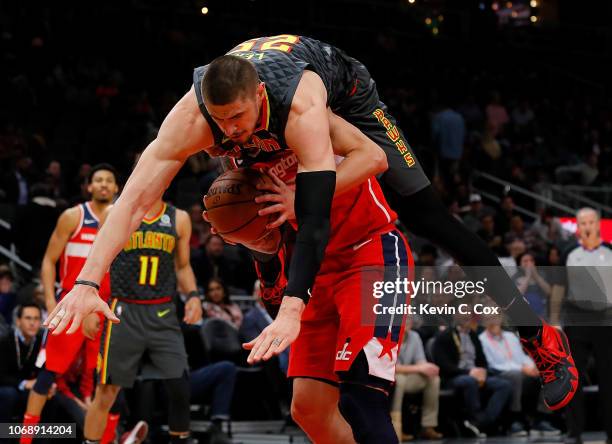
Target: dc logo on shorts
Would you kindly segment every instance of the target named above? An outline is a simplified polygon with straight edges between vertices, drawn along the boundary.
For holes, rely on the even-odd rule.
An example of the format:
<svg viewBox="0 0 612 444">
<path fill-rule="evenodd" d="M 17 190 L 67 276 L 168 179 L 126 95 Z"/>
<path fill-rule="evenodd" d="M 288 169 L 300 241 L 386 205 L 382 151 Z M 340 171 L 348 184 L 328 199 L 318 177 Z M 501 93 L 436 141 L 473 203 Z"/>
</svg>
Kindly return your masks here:
<svg viewBox="0 0 612 444">
<path fill-rule="evenodd" d="M 347 338 L 342 350 L 338 351 L 336 356 L 336 360 L 345 361 L 349 361 L 352 354 L 352 352 L 347 350 L 351 340 L 351 338 Z"/>
<path fill-rule="evenodd" d="M 170 216 L 166 214 L 163 214 L 160 221 L 160 225 L 163 226 L 170 227 L 171 225 Z"/>
</svg>

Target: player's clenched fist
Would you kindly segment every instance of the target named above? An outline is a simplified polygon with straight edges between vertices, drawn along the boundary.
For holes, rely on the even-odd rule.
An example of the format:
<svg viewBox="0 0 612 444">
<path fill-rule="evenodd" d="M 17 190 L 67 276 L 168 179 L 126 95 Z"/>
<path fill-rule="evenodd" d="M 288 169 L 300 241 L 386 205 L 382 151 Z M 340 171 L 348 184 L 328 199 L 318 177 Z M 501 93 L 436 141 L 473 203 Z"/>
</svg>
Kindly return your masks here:
<svg viewBox="0 0 612 444">
<path fill-rule="evenodd" d="M 111 310 L 108 304 L 99 297 L 96 289 L 90 286 L 82 285 L 75 285 L 71 291 L 61 300 L 50 314 L 44 324 L 52 331 L 54 335 L 61 334 L 71 321 L 71 325 L 66 334 L 72 334 L 79 328 L 83 319 L 91 313 L 102 312 L 106 318 L 115 323 L 120 321 Z"/>
</svg>

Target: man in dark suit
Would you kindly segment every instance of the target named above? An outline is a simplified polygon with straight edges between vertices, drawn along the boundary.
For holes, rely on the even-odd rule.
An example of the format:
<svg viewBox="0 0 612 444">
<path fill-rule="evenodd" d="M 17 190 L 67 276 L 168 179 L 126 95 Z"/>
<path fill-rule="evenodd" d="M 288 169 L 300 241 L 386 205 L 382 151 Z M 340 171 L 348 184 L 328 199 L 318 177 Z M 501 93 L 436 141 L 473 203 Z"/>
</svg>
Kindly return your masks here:
<svg viewBox="0 0 612 444">
<path fill-rule="evenodd" d="M 42 343 L 41 326 L 41 312 L 40 307 L 32 303 L 21 305 L 17 310 L 17 317 L 15 321 L 15 327 L 11 329 L 10 334 L 0 341 L 0 422 L 11 422 L 12 417 L 21 415 L 23 411 L 18 411 L 19 407 L 25 408 L 28 392 L 34 384 L 38 370 L 35 364 Z"/>
<path fill-rule="evenodd" d="M 454 317 L 454 327 L 445 330 L 436 338 L 433 349 L 433 356 L 435 363 L 439 366 L 443 385 L 453 388 L 462 393 L 469 417 L 463 425 L 478 437 L 485 437 L 481 429 L 491 426 L 497 420 L 510 399 L 512 392 L 511 383 L 501 378 L 488 375 L 486 358 L 483 352 L 477 333 L 472 327 L 472 314 L 463 313 L 471 310 L 470 305 L 458 303 L 453 306 L 456 310 Z M 481 406 L 480 395 L 481 389 L 492 393 L 486 406 Z"/>
</svg>

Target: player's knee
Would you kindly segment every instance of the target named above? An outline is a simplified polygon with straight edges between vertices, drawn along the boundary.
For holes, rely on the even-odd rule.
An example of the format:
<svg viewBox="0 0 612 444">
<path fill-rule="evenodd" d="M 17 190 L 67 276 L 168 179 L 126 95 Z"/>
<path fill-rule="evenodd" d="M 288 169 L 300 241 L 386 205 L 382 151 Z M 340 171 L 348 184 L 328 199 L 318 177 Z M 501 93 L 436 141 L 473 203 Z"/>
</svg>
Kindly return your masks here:
<svg viewBox="0 0 612 444">
<path fill-rule="evenodd" d="M 293 394 L 291 405 L 291 415 L 294 420 L 303 427 L 308 427 L 308 425 L 313 423 L 320 424 L 325 418 L 329 418 L 332 412 L 336 407 L 335 403 L 327 403 L 317 402 L 317 398 L 304 391 L 298 391 Z"/>
<path fill-rule="evenodd" d="M 105 384 L 99 384 L 96 389 L 96 392 L 94 400 L 103 410 L 110 410 L 114 403 L 120 391 L 120 387 L 115 385 Z"/>
<path fill-rule="evenodd" d="M 340 387 L 340 395 L 339 408 L 341 413 L 351 427 L 356 441 L 363 444 L 373 444 L 382 442 L 392 444 L 398 442 L 397 437 L 390 419 L 388 405 L 388 397 L 383 391 L 375 389 L 360 384 L 344 383 Z"/>
<path fill-rule="evenodd" d="M 50 389 L 54 382 L 56 377 L 55 373 L 45 368 L 43 368 L 40 372 L 33 387 L 34 392 L 41 395 L 47 395 Z"/>
</svg>

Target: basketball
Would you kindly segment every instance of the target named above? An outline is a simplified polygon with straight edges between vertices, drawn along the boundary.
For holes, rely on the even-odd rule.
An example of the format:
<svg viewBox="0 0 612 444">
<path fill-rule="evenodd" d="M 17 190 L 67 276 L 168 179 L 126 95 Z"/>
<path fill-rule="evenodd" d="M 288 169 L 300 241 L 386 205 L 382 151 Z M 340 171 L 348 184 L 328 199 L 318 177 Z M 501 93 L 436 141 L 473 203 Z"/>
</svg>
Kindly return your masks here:
<svg viewBox="0 0 612 444">
<path fill-rule="evenodd" d="M 218 177 L 210 187 L 204 199 L 208 219 L 211 224 L 223 238 L 231 242 L 243 243 L 256 241 L 266 234 L 266 225 L 274 220 L 274 215 L 264 216 L 259 216 L 258 211 L 265 207 L 267 203 L 255 203 L 254 198 L 265 193 L 257 189 L 257 185 L 272 182 L 268 176 L 255 169 L 241 168 L 228 171 Z"/>
</svg>

